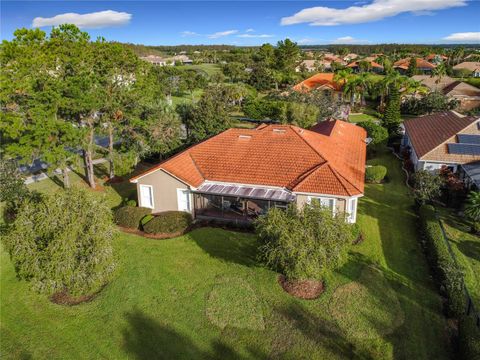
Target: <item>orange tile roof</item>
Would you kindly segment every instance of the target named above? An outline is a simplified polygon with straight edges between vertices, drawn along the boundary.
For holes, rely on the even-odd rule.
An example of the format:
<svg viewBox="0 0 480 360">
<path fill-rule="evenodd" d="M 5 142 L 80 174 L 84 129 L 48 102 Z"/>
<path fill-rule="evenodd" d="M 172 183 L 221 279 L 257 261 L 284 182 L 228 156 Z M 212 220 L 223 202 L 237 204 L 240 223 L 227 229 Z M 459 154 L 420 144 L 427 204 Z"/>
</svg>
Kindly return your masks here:
<svg viewBox="0 0 480 360">
<path fill-rule="evenodd" d="M 437 66 L 421 58 L 415 58 L 416 60 L 417 68 L 422 68 L 433 69 Z M 404 69 L 407 70 L 410 63 L 411 58 L 406 58 L 397 61 L 394 63 L 394 67 L 396 67 Z"/>
<path fill-rule="evenodd" d="M 295 192 L 300 192 L 349 196 L 362 194 L 364 189 L 364 176 L 366 155 L 365 130 L 355 125 L 338 120 L 322 122 L 308 131 L 291 125 L 263 125 L 253 129 L 230 129 L 192 147 L 129 180 L 133 181 L 145 175 L 160 169 L 164 170 L 188 184 L 197 187 L 206 180 L 231 183 L 283 187 Z"/>
<path fill-rule="evenodd" d="M 337 91 L 341 91 L 342 85 L 334 81 L 334 73 L 318 73 L 306 79 L 293 87 L 294 91 L 303 91 L 307 92 L 320 87 L 325 86 L 333 90 Z"/>
<path fill-rule="evenodd" d="M 369 61 L 364 60 L 365 61 L 370 63 L 371 67 L 380 68 L 384 69 L 383 68 L 383 66 L 379 64 L 374 61 L 373 60 Z M 354 67 L 358 67 L 360 62 L 363 61 L 361 60 L 359 61 L 355 61 L 347 65 L 347 67 L 351 67 L 350 68 Z"/>
</svg>

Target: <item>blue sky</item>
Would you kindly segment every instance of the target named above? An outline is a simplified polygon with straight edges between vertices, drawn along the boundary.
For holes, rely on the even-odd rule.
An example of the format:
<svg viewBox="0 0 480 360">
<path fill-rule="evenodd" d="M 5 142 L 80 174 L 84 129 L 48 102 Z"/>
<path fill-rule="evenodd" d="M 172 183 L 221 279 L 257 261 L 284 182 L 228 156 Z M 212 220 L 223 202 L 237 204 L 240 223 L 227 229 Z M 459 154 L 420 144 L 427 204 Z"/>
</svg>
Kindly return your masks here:
<svg viewBox="0 0 480 360">
<path fill-rule="evenodd" d="M 100 36 L 113 40 L 151 45 L 195 44 L 218 44 L 255 45 L 267 42 L 275 43 L 279 40 L 288 37 L 302 44 L 359 43 L 480 43 L 480 1 L 456 0 L 394 0 L 337 1 L 134 1 L 1 1 L 1 39 L 11 39 L 16 28 L 37 26 L 48 32 L 52 25 L 65 21 L 77 23 L 94 38 Z"/>
</svg>

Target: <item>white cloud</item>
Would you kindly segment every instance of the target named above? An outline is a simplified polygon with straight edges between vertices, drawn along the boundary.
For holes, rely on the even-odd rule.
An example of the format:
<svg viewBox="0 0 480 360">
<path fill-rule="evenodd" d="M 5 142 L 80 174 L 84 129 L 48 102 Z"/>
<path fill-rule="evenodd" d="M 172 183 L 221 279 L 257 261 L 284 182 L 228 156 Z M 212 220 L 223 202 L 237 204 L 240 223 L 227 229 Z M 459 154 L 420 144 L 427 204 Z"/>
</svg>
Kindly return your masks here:
<svg viewBox="0 0 480 360">
<path fill-rule="evenodd" d="M 291 16 L 282 18 L 281 25 L 288 25 L 306 23 L 317 26 L 329 26 L 345 24 L 353 24 L 370 22 L 408 12 L 419 14 L 432 11 L 467 5 L 467 0 L 374 0 L 373 2 L 360 6 L 351 6 L 347 8 L 340 9 L 325 7 L 313 7 L 304 9 Z"/>
<path fill-rule="evenodd" d="M 456 33 L 450 34 L 450 35 L 443 38 L 443 40 L 446 40 L 458 42 L 476 42 L 480 43 L 480 32 L 464 32 L 462 33 Z"/>
<path fill-rule="evenodd" d="M 106 10 L 104 11 L 96 12 L 84 14 L 70 13 L 59 14 L 49 18 L 37 17 L 33 19 L 32 27 L 36 27 L 55 26 L 68 23 L 69 24 L 73 24 L 81 28 L 91 28 L 89 29 L 125 25 L 129 23 L 133 15 L 125 12 L 119 12 L 111 10 Z"/>
<path fill-rule="evenodd" d="M 248 28 L 245 32 L 250 33 L 248 32 L 253 32 L 256 31 L 252 28 Z"/>
<path fill-rule="evenodd" d="M 184 37 L 191 36 L 195 36 L 199 35 L 198 33 L 190 31 L 183 31 L 182 33 L 181 31 L 181 36 Z"/>
<path fill-rule="evenodd" d="M 309 38 L 303 38 L 296 41 L 296 42 L 301 45 L 312 44 L 313 44 L 318 41 L 317 40 Z"/>
<path fill-rule="evenodd" d="M 237 35 L 237 37 L 242 38 L 269 38 L 274 37 L 274 35 L 266 34 L 239 34 L 241 35 Z"/>
<path fill-rule="evenodd" d="M 369 43 L 369 41 L 360 39 L 357 39 L 351 36 L 343 36 L 345 37 L 340 37 L 332 41 L 333 44 L 364 44 Z"/>
<path fill-rule="evenodd" d="M 208 35 L 208 38 L 213 39 L 214 39 L 231 35 L 238 33 L 238 30 L 228 30 L 226 31 L 218 32 Z"/>
</svg>

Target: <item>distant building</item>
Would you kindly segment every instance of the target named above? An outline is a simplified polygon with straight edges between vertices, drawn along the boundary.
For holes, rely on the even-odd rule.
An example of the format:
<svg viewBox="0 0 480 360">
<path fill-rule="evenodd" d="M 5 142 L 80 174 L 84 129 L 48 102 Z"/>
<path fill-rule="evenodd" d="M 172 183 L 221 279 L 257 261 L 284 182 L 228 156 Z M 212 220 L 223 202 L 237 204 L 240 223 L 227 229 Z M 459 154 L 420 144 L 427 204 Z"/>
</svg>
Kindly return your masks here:
<svg viewBox="0 0 480 360">
<path fill-rule="evenodd" d="M 384 71 L 384 67 L 381 65 L 373 61 L 360 60 L 351 63 L 346 66 L 351 69 L 352 69 L 353 72 L 360 72 L 360 63 L 363 61 L 367 61 L 365 62 L 369 63 L 370 71 L 377 73 L 381 73 Z"/>
<path fill-rule="evenodd" d="M 331 61 L 325 60 L 303 60 L 295 69 L 296 72 L 301 72 L 303 68 L 304 69 L 308 72 L 312 72 L 321 70 L 326 71 L 330 71 L 331 69 Z"/>
<path fill-rule="evenodd" d="M 425 57 L 425 60 L 436 65 L 437 65 L 449 59 L 448 58 L 448 57 L 443 55 L 437 54 L 429 54 L 429 55 Z"/>
<path fill-rule="evenodd" d="M 436 67 L 437 66 L 421 58 L 415 58 L 417 71 L 418 72 L 422 74 L 431 74 L 432 72 Z M 393 67 L 403 75 L 407 73 L 410 62 L 412 58 L 409 58 L 411 57 L 399 60 L 394 63 Z"/>
<path fill-rule="evenodd" d="M 336 100 L 343 100 L 342 84 L 334 81 L 334 73 L 318 73 L 294 86 L 293 89 L 295 91 L 300 92 L 321 91 L 331 96 Z"/>
<path fill-rule="evenodd" d="M 411 78 L 418 81 L 431 90 L 440 92 L 449 97 L 459 101 L 459 109 L 464 110 L 469 110 L 480 107 L 480 89 L 464 82 L 459 81 L 450 77 L 446 76 L 439 78 L 426 75 L 416 75 Z"/>
<path fill-rule="evenodd" d="M 480 77 L 480 62 L 463 62 L 459 64 L 458 64 L 453 67 L 454 70 L 466 70 L 470 72 L 472 77 Z"/>
<path fill-rule="evenodd" d="M 153 65 L 158 66 L 171 66 L 175 65 L 176 62 L 179 62 L 183 64 L 192 64 L 193 62 L 188 56 L 184 55 L 177 55 L 172 57 L 164 58 L 159 56 L 153 55 L 150 55 L 142 57 L 139 58 L 150 63 Z"/>
</svg>

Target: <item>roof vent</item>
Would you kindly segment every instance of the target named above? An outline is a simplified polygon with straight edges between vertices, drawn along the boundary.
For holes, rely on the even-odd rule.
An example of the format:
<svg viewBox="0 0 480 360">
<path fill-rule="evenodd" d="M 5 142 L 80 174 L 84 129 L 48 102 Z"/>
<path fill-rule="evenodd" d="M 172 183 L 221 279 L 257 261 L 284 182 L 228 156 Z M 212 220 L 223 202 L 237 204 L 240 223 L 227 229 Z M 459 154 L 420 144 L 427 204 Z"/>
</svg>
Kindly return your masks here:
<svg viewBox="0 0 480 360">
<path fill-rule="evenodd" d="M 275 133 L 284 133 L 287 131 L 284 129 L 274 128 L 273 131 Z"/>
<path fill-rule="evenodd" d="M 251 139 L 252 136 L 250 135 L 239 135 L 238 138 L 241 139 Z"/>
</svg>

